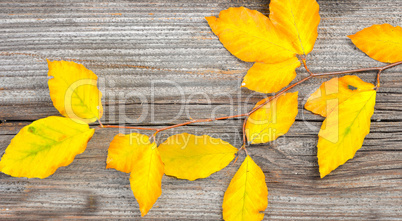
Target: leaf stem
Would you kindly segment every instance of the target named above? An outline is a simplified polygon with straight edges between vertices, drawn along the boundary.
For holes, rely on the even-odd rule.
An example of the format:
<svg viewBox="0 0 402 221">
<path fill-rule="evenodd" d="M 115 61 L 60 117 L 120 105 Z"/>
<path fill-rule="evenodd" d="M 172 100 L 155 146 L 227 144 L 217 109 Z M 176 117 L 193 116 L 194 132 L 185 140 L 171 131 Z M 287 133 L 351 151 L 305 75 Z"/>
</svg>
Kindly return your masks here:
<svg viewBox="0 0 402 221">
<path fill-rule="evenodd" d="M 246 129 L 246 125 L 248 117 L 248 115 L 244 120 L 242 129 L 243 137 L 243 144 L 244 148 L 245 148 L 247 140 L 246 137 L 246 131 L 245 127 Z"/>
<path fill-rule="evenodd" d="M 306 63 L 306 60 L 304 56 L 302 59 L 302 60 L 304 67 L 306 70 L 310 75 L 314 75 L 309 69 Z"/>
<path fill-rule="evenodd" d="M 376 87 L 375 88 L 377 92 L 380 86 L 380 76 L 382 72 L 382 70 L 379 70 L 377 74 Z"/>
</svg>

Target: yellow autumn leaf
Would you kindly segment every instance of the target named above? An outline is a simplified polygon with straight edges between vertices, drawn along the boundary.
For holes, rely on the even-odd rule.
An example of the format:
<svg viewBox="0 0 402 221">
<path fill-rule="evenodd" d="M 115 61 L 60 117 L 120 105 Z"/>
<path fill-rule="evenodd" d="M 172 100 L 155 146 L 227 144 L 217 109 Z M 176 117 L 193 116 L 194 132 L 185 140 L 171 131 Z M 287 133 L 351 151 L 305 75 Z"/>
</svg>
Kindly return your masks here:
<svg viewBox="0 0 402 221">
<path fill-rule="evenodd" d="M 325 117 L 333 110 L 338 107 L 338 105 L 346 100 L 355 94 L 364 91 L 371 90 L 375 87 L 373 84 L 362 81 L 358 76 L 352 75 L 348 75 L 340 78 L 334 78 L 322 84 L 319 89 L 314 92 L 308 99 L 305 105 L 305 109 Z"/>
<path fill-rule="evenodd" d="M 306 55 L 312 51 L 318 34 L 317 32 L 317 28 L 320 21 L 319 10 L 319 6 L 316 0 L 272 0 L 269 5 L 270 13 L 269 17 L 275 27 L 279 32 L 284 33 L 286 37 L 286 41 L 292 42 L 293 47 L 297 52 L 297 54 L 304 54 Z"/>
<path fill-rule="evenodd" d="M 130 172 L 130 185 L 134 195 L 139 205 L 142 216 L 145 216 L 152 207 L 162 193 L 161 186 L 162 179 L 164 172 L 164 167 L 158 150 L 155 143 L 151 143 L 148 137 L 141 134 L 134 133 L 122 136 L 122 134 L 116 135 L 114 139 L 111 143 L 108 151 L 107 168 L 112 168 L 124 172 Z"/>
<path fill-rule="evenodd" d="M 250 115 L 247 121 L 245 129 L 247 140 L 253 144 L 261 143 L 265 143 L 274 140 L 283 135 L 287 133 L 291 126 L 294 122 L 298 111 L 298 91 L 293 93 L 287 93 L 280 96 L 274 99 Z M 268 98 L 262 100 L 255 105 L 255 108 L 265 102 Z"/>
<path fill-rule="evenodd" d="M 392 63 L 402 61 L 402 28 L 399 26 L 393 26 L 389 24 L 383 24 L 381 25 L 374 25 L 370 27 L 364 29 L 360 31 L 353 35 L 348 36 L 356 46 L 370 57 L 378 61 L 388 63 Z"/>
<path fill-rule="evenodd" d="M 152 207 L 162 193 L 161 187 L 162 179 L 164 172 L 164 166 L 162 161 L 158 150 L 154 142 L 145 149 L 141 151 L 139 156 L 133 165 L 134 167 L 130 175 L 130 183 L 133 193 L 139 204 L 140 211 L 142 216 L 145 216 Z"/>
<path fill-rule="evenodd" d="M 50 92 L 50 96 L 54 106 L 62 115 L 74 119 L 78 119 L 87 122 L 93 122 L 102 117 L 103 111 L 101 100 L 102 95 L 97 86 L 97 76 L 92 71 L 85 68 L 82 64 L 78 64 L 74 62 L 64 61 L 54 61 L 52 62 L 48 60 L 48 65 L 49 71 L 47 75 L 53 77 L 48 82 Z"/>
<path fill-rule="evenodd" d="M 355 76 L 345 76 L 341 78 L 335 78 L 323 83 L 319 89 L 309 98 L 307 109 L 326 117 L 318 134 L 319 138 L 317 146 L 318 147 L 317 154 L 320 174 L 322 178 L 338 167 L 343 164 L 348 160 L 353 158 L 357 150 L 361 148 L 365 137 L 370 132 L 370 119 L 374 111 L 376 92 L 372 84 L 364 82 L 359 78 Z"/>
<path fill-rule="evenodd" d="M 252 62 L 277 63 L 293 58 L 297 52 L 292 46 L 291 42 L 284 40 L 287 39 L 285 34 L 277 31 L 269 18 L 257 11 L 248 9 L 243 7 L 238 8 L 231 8 L 221 11 L 218 19 L 214 16 L 206 17 L 206 19 L 213 32 L 218 36 L 224 47 L 234 55 L 243 61 Z"/>
<path fill-rule="evenodd" d="M 223 219 L 227 221 L 247 221 L 262 220 L 264 216 L 263 211 L 268 207 L 268 190 L 265 181 L 265 175 L 259 166 L 254 162 L 250 156 L 247 156 L 231 181 L 225 193 L 222 206 L 223 210 Z"/>
<path fill-rule="evenodd" d="M 14 177 L 41 178 L 45 178 L 51 175 L 60 167 L 69 165 L 77 154 L 81 154 L 86 149 L 87 143 L 92 137 L 94 130 L 89 128 L 88 124 L 82 123 L 78 123 L 68 118 L 52 116 L 35 121 L 21 129 L 19 133 L 12 139 L 10 144 L 7 148 L 0 162 L 0 171 Z"/>
<path fill-rule="evenodd" d="M 301 65 L 295 54 L 306 55 L 312 50 L 317 37 L 317 28 L 320 21 L 319 10 L 319 6 L 315 0 L 305 0 L 307 1 L 293 0 L 286 1 L 278 0 L 273 0 L 270 4 L 270 16 L 269 18 L 257 11 L 248 9 L 243 7 L 235 8 L 231 8 L 221 11 L 218 18 L 212 16 L 206 18 L 211 29 L 219 38 L 225 48 L 235 56 L 244 61 L 251 62 L 257 62 L 248 72 L 241 86 L 262 93 L 272 93 L 278 91 L 290 83 L 295 77 L 295 69 Z"/>
<path fill-rule="evenodd" d="M 197 136 L 185 133 L 181 133 L 170 137 L 158 146 L 164 165 L 165 163 L 165 175 L 174 176 L 180 179 L 184 179 L 193 180 L 207 177 L 213 173 L 225 168 L 234 158 L 238 150 L 230 144 L 220 139 L 211 137 L 206 135 L 201 136 Z"/>
<path fill-rule="evenodd" d="M 125 135 L 121 134 L 116 135 L 110 144 L 108 151 L 107 162 L 106 168 L 112 168 L 122 172 L 129 173 L 133 170 L 135 161 L 137 161 L 141 151 L 148 148 L 151 144 L 148 136 L 136 133 L 133 133 Z"/>
<path fill-rule="evenodd" d="M 271 93 L 276 92 L 280 90 L 285 86 L 289 84 L 296 76 L 295 69 L 300 66 L 300 62 L 296 56 L 286 61 L 274 64 L 256 63 L 250 68 L 244 78 L 241 87 L 247 87 L 248 89 L 262 93 Z"/>
</svg>

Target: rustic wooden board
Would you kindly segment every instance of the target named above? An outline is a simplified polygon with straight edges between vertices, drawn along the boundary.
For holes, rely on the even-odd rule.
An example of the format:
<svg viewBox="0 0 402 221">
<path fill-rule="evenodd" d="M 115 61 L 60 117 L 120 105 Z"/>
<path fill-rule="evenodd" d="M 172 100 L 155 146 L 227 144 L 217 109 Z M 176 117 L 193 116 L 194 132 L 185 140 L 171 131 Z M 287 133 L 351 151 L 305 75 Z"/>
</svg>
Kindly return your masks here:
<svg viewBox="0 0 402 221">
<path fill-rule="evenodd" d="M 21 128 L 34 120 L 59 113 L 52 106 L 47 86 L 47 64 L 43 58 L 73 60 L 84 64 L 98 75 L 104 96 L 105 112 L 104 123 L 115 124 L 125 121 L 137 125 L 159 126 L 177 123 L 193 118 L 211 117 L 211 112 L 218 116 L 245 112 L 264 96 L 239 87 L 242 78 L 252 64 L 243 62 L 230 55 L 212 33 L 204 18 L 229 7 L 244 6 L 269 14 L 268 1 L 257 0 L 247 1 L 240 0 L 136 1 L 121 0 L 112 2 L 97 0 L 70 0 L 65 2 L 16 0 L 18 1 L 0 1 L 0 156 L 4 152 L 11 139 Z M 256 163 L 263 168 L 269 190 L 269 205 L 265 213 L 265 220 L 402 220 L 402 66 L 384 72 L 372 121 L 371 132 L 354 158 L 324 179 L 319 178 L 316 154 L 317 133 L 323 119 L 302 109 L 305 100 L 325 79 L 314 79 L 299 88 L 299 114 L 288 134 L 269 144 L 252 146 L 248 148 Z M 128 174 L 105 169 L 108 144 L 119 130 L 115 129 L 97 130 L 86 151 L 67 167 L 62 168 L 45 180 L 16 178 L 0 173 L 0 220 L 35 219 L 140 219 L 140 212 L 129 186 Z M 318 39 L 308 61 L 311 71 L 316 72 L 342 70 L 381 65 L 356 49 L 346 36 L 373 24 L 382 23 L 402 25 L 402 0 L 328 0 L 319 2 L 321 19 Z M 144 219 L 220 220 L 223 194 L 240 163 L 238 162 L 207 178 L 191 182 L 163 176 L 162 195 Z M 197 124 L 168 131 L 159 137 L 159 142 L 172 133 L 186 132 L 220 137 L 238 147 L 241 141 L 241 119 L 220 122 Z M 359 75 L 365 81 L 374 82 L 374 72 Z M 298 78 L 306 76 L 305 71 L 300 68 Z M 245 157 L 241 154 L 239 162 Z"/>
</svg>

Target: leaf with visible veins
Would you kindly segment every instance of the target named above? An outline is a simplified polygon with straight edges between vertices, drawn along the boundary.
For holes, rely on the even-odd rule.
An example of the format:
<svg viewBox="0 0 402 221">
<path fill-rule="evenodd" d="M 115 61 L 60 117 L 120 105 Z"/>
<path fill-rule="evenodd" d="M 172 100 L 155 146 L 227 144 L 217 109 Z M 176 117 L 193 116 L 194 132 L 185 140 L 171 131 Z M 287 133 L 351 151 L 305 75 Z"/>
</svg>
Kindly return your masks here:
<svg viewBox="0 0 402 221">
<path fill-rule="evenodd" d="M 191 135 L 193 134 L 182 133 L 170 137 L 161 144 L 160 144 L 158 148 L 165 166 L 165 175 L 174 176 L 181 179 L 195 180 L 201 178 L 205 178 L 218 171 L 226 167 L 234 158 L 238 150 L 229 143 L 217 138 L 213 138 L 207 135 L 199 136 Z"/>
<path fill-rule="evenodd" d="M 341 78 L 334 78 L 322 84 L 319 89 L 310 96 L 305 106 L 306 109 L 326 117 L 318 134 L 319 138 L 317 146 L 318 147 L 317 154 L 320 174 L 322 178 L 338 167 L 343 164 L 348 160 L 353 158 L 357 150 L 361 148 L 365 137 L 370 131 L 371 116 L 373 115 L 375 102 L 376 92 L 373 84 L 367 83 L 356 76 L 345 76 Z"/>
<path fill-rule="evenodd" d="M 14 177 L 41 178 L 45 178 L 51 175 L 60 167 L 69 165 L 77 154 L 83 153 L 95 130 L 89 128 L 88 124 L 82 122 L 78 123 L 68 118 L 52 116 L 35 121 L 21 129 L 19 133 L 12 139 L 10 144 L 7 148 L 0 162 L 0 171 Z"/>
<path fill-rule="evenodd" d="M 97 76 L 90 70 L 86 69 L 83 65 L 68 61 L 54 61 L 52 62 L 48 60 L 48 65 L 49 69 L 48 76 L 54 77 L 48 80 L 48 84 L 50 92 L 50 96 L 54 106 L 63 116 L 86 122 L 93 122 L 102 117 L 103 111 L 101 100 L 102 95 L 97 86 Z"/>
<path fill-rule="evenodd" d="M 353 35 L 348 36 L 356 46 L 370 57 L 378 61 L 388 63 L 392 63 L 402 61 L 402 27 L 398 26 L 393 26 L 389 24 L 383 24 L 381 25 L 374 25 L 370 27 L 364 29 L 360 31 Z"/>
<path fill-rule="evenodd" d="M 315 0 L 306 0 L 302 1 L 296 0 L 272 0 L 270 3 L 270 14 L 269 18 L 257 11 L 248 9 L 243 7 L 235 8 L 231 8 L 221 11 L 218 18 L 213 16 L 206 18 L 211 29 L 217 36 L 227 50 L 240 59 L 247 62 L 256 62 L 253 67 L 249 70 L 241 86 L 262 93 L 272 93 L 278 91 L 290 83 L 296 76 L 295 69 L 301 65 L 296 55 L 306 55 L 311 52 L 317 37 L 317 28 L 320 21 L 319 10 L 319 6 Z"/>
</svg>

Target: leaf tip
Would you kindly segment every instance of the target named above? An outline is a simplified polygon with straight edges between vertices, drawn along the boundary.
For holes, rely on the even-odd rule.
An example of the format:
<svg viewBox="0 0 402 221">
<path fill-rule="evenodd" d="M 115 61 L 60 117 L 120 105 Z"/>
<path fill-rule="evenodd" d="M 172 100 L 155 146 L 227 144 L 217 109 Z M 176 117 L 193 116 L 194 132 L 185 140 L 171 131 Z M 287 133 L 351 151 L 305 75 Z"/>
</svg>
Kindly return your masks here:
<svg viewBox="0 0 402 221">
<path fill-rule="evenodd" d="M 148 213 L 149 209 L 143 208 L 140 207 L 141 217 L 143 217 Z"/>
<path fill-rule="evenodd" d="M 322 166 L 319 170 L 320 176 L 321 179 L 325 177 L 332 172 L 332 170 L 328 168 L 322 168 Z"/>
<path fill-rule="evenodd" d="M 356 34 L 351 34 L 353 35 L 347 35 L 348 38 L 353 41 Z"/>
<path fill-rule="evenodd" d="M 110 169 L 114 167 L 110 164 L 113 162 L 113 159 L 108 156 L 106 161 L 106 165 L 105 169 Z"/>
<path fill-rule="evenodd" d="M 210 25 L 211 22 L 215 22 L 217 19 L 217 17 L 213 16 L 207 16 L 209 17 L 204 17 Z"/>
</svg>

